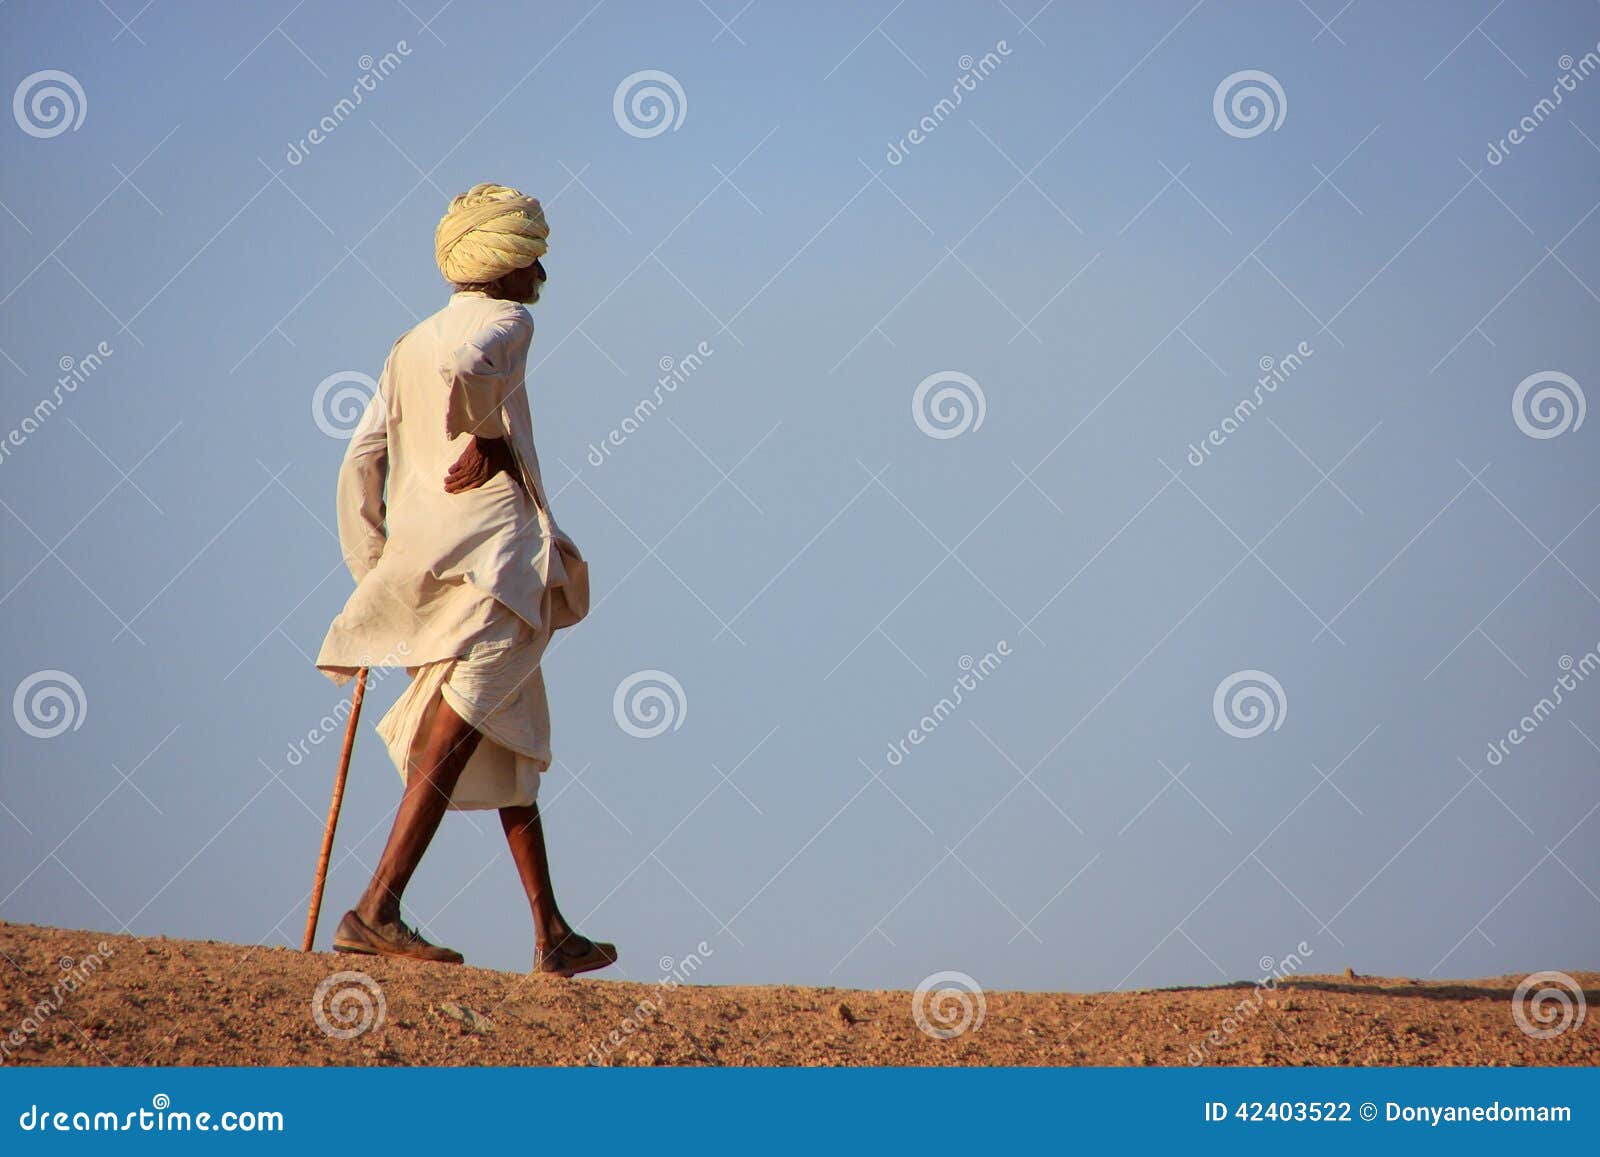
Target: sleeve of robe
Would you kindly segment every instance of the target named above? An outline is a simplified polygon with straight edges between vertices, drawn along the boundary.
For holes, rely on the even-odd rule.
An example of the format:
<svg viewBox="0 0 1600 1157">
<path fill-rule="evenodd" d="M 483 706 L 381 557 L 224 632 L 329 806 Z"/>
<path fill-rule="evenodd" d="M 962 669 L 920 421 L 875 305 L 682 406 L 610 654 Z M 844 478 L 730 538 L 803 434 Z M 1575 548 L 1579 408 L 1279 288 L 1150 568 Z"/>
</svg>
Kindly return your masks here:
<svg viewBox="0 0 1600 1157">
<path fill-rule="evenodd" d="M 370 401 L 351 439 L 339 473 L 336 500 L 339 537 L 345 561 L 357 583 L 376 565 L 386 545 L 384 493 L 387 469 L 387 431 L 385 394 L 380 388 Z"/>
<path fill-rule="evenodd" d="M 519 308 L 487 326 L 456 349 L 441 368 L 441 375 L 449 391 L 446 418 L 446 437 L 452 439 L 468 433 L 487 438 L 503 438 L 506 434 L 502 412 L 508 393 L 519 384 L 513 377 L 513 367 L 524 365 L 526 351 L 532 335 L 532 325 L 525 311 Z"/>
</svg>

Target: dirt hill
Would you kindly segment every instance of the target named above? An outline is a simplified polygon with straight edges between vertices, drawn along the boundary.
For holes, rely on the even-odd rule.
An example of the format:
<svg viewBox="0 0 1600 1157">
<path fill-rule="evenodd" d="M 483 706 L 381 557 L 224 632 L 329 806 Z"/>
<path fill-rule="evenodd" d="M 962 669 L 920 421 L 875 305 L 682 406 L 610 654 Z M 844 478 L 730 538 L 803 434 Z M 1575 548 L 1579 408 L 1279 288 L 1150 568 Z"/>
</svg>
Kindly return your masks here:
<svg viewBox="0 0 1600 1157">
<path fill-rule="evenodd" d="M 0 922 L 0 1064 L 305 1065 L 340 1064 L 451 1065 L 1180 1065 L 1192 1063 L 1267 1065 L 1600 1065 L 1600 1016 L 1578 1017 L 1578 994 L 1569 992 L 1568 1029 L 1542 1040 L 1522 1031 L 1513 1015 L 1512 996 L 1522 976 L 1463 981 L 1303 976 L 1270 989 L 1253 985 L 1085 994 L 996 992 L 915 998 L 912 992 L 790 987 L 714 987 L 558 979 L 210 942 L 134 938 Z M 1600 995 L 1600 973 L 1571 973 L 1592 1001 Z M 960 1033 L 943 1040 L 918 1026 L 917 1010 L 931 1030 Z"/>
</svg>

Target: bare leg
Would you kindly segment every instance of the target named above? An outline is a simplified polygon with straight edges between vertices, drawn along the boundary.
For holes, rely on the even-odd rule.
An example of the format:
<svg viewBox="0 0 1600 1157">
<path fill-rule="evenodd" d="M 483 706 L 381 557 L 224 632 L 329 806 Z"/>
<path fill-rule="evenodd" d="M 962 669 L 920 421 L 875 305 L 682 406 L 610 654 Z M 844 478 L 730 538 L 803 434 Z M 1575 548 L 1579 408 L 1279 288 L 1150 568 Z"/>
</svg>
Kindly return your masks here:
<svg viewBox="0 0 1600 1157">
<path fill-rule="evenodd" d="M 607 966 L 617 960 L 615 945 L 590 941 L 576 932 L 560 912 L 554 896 L 540 812 L 535 804 L 525 807 L 500 808 L 502 825 L 532 910 L 536 937 L 535 970 L 569 975 Z"/>
<path fill-rule="evenodd" d="M 380 862 L 355 911 L 363 921 L 373 926 L 399 922 L 401 896 L 439 826 L 456 783 L 481 738 L 442 698 L 436 708 L 421 753 L 408 781 Z"/>
<path fill-rule="evenodd" d="M 572 929 L 560 912 L 555 900 L 540 813 L 536 803 L 526 807 L 509 807 L 500 809 L 499 813 L 509 846 L 532 910 L 537 942 L 541 949 L 554 946 L 572 933 Z"/>
</svg>

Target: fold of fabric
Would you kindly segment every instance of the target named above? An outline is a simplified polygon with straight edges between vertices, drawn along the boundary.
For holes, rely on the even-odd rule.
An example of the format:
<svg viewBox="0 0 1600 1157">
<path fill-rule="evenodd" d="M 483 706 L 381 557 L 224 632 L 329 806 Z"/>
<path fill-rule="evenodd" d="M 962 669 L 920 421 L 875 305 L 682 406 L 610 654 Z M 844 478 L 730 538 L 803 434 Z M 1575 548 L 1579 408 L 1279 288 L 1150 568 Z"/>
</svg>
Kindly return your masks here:
<svg viewBox="0 0 1600 1157">
<path fill-rule="evenodd" d="M 408 781 L 441 700 L 483 736 L 451 794 L 451 810 L 478 810 L 531 805 L 537 798 L 541 774 L 551 763 L 549 708 L 540 664 L 549 631 L 537 632 L 503 606 L 481 641 L 474 644 L 463 657 L 425 664 L 377 728 L 403 781 Z"/>
</svg>

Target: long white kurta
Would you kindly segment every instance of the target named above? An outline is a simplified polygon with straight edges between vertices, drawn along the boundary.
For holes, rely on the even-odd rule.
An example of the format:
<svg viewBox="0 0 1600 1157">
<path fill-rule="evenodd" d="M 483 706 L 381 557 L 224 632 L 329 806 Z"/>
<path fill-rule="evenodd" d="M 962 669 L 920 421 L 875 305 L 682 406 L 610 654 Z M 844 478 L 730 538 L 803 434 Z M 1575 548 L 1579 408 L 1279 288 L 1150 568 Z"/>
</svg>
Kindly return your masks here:
<svg viewBox="0 0 1600 1157">
<path fill-rule="evenodd" d="M 420 668 L 417 678 L 379 727 L 403 777 L 408 773 L 413 742 L 441 696 L 485 735 L 451 801 L 461 809 L 530 803 L 539 772 L 549 765 L 548 722 L 539 660 L 553 630 L 573 624 L 588 612 L 588 565 L 552 519 L 540 476 L 524 379 L 533 323 L 524 307 L 476 293 L 456 293 L 444 308 L 407 333 L 392 347 L 375 394 L 351 440 L 338 479 L 337 504 L 341 548 L 358 586 L 327 633 L 316 666 L 341 684 L 363 666 Z M 472 434 L 508 440 L 526 489 L 503 472 L 474 490 L 448 495 L 442 481 Z"/>
</svg>

